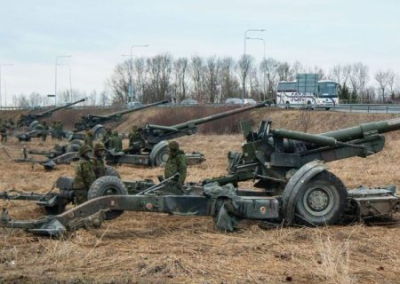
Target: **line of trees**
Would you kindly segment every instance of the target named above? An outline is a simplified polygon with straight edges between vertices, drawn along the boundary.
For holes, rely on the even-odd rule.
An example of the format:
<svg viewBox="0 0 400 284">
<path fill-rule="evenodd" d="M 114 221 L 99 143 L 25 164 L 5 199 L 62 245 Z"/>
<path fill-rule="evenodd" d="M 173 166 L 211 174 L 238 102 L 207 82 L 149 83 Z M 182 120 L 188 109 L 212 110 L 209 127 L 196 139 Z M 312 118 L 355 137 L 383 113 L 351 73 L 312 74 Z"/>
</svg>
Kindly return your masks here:
<svg viewBox="0 0 400 284">
<path fill-rule="evenodd" d="M 174 59 L 170 54 L 164 54 L 149 58 L 136 58 L 133 62 L 129 60 L 117 65 L 111 77 L 107 83 L 113 103 L 122 104 L 132 100 L 139 100 L 146 103 L 173 97 L 179 102 L 188 98 L 192 98 L 204 103 L 222 103 L 228 98 L 245 96 L 259 101 L 265 99 L 274 98 L 278 82 L 294 80 L 298 73 L 319 73 L 320 80 L 329 79 L 339 82 L 339 95 L 342 103 L 381 103 L 400 101 L 400 82 L 399 75 L 390 70 L 376 72 L 371 78 L 368 67 L 360 62 L 344 65 L 337 65 L 327 71 L 317 66 L 313 67 L 307 67 L 298 62 L 291 64 L 271 58 L 266 59 L 258 63 L 249 55 L 243 56 L 237 61 L 230 57 L 219 58 L 215 57 L 204 58 L 197 56 L 189 58 L 180 58 Z M 134 89 L 129 92 L 131 85 Z"/>
<path fill-rule="evenodd" d="M 258 101 L 274 98 L 279 81 L 290 81 L 295 79 L 298 73 L 318 73 L 320 80 L 329 79 L 339 82 L 339 95 L 341 103 L 384 103 L 400 101 L 400 76 L 391 70 L 380 70 L 371 76 L 368 67 L 360 62 L 343 65 L 335 65 L 331 70 L 325 70 L 317 66 L 308 67 L 297 61 L 292 64 L 280 61 L 269 57 L 258 64 L 252 56 L 243 56 L 237 61 L 231 57 L 220 58 L 215 56 L 206 58 L 198 56 L 174 58 L 167 53 L 148 58 L 140 57 L 132 61 L 127 60 L 117 65 L 106 83 L 106 90 L 99 93 L 95 91 L 88 93 L 81 92 L 77 90 L 68 90 L 60 91 L 57 95 L 57 103 L 61 104 L 85 97 L 89 99 L 84 104 L 105 106 L 110 104 L 123 105 L 130 101 L 136 100 L 146 103 L 173 98 L 178 102 L 191 98 L 203 103 L 223 103 L 227 98 L 240 97 L 252 98 Z M 54 104 L 54 99 L 34 92 L 29 95 L 14 95 L 12 99 L 14 106 L 25 107 L 33 107 Z"/>
</svg>

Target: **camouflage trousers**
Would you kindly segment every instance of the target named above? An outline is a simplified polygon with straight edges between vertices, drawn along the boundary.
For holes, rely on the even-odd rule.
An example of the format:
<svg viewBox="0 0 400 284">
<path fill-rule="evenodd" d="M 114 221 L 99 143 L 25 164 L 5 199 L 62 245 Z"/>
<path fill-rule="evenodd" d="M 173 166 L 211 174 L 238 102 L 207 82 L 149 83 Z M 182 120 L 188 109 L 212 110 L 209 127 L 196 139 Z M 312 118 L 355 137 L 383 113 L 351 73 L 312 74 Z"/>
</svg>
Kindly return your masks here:
<svg viewBox="0 0 400 284">
<path fill-rule="evenodd" d="M 74 189 L 75 196 L 74 201 L 75 204 L 78 205 L 79 205 L 86 202 L 87 200 L 88 190 L 86 189 Z"/>
</svg>

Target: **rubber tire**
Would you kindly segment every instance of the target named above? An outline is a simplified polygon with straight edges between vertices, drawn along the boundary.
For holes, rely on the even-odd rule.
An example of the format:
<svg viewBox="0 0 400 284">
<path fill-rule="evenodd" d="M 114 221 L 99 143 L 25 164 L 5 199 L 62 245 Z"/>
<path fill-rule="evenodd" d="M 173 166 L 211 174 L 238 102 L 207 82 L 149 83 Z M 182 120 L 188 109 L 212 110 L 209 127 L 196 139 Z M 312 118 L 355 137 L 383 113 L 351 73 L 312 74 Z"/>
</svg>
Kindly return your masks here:
<svg viewBox="0 0 400 284">
<path fill-rule="evenodd" d="M 97 179 L 91 186 L 88 192 L 88 200 L 94 199 L 102 196 L 113 195 L 128 195 L 127 191 L 122 181 L 118 178 L 114 176 L 104 176 Z M 114 219 L 120 216 L 124 212 L 120 210 L 112 210 L 105 213 L 105 219 L 110 220 Z M 107 191 L 112 190 L 112 193 Z"/>
<path fill-rule="evenodd" d="M 104 136 L 107 132 L 105 128 L 101 125 L 97 125 L 92 129 L 93 133 L 93 139 L 96 140 L 102 140 Z"/>
<path fill-rule="evenodd" d="M 121 177 L 117 170 L 114 167 L 106 165 L 106 169 L 105 174 L 107 176 L 112 176 L 116 177 L 120 179 Z"/>
<path fill-rule="evenodd" d="M 159 148 L 153 148 L 153 152 L 155 150 L 156 152 L 154 153 L 152 161 L 151 161 L 153 166 L 160 166 L 165 164 L 166 163 L 166 159 L 165 161 L 161 158 L 166 155 L 168 156 L 168 144 L 165 145 Z"/>
<path fill-rule="evenodd" d="M 306 183 L 298 194 L 295 211 L 296 217 L 296 223 L 299 224 L 309 226 L 311 225 L 316 226 L 336 224 L 343 212 L 346 205 L 348 194 L 346 188 L 340 179 L 332 173 L 327 171 L 324 171 L 314 176 L 307 184 Z M 328 205 L 324 208 L 331 206 L 331 208 L 324 214 L 320 216 L 315 216 L 319 212 L 315 211 L 314 215 L 310 210 L 313 210 L 307 205 L 305 194 L 309 195 L 307 190 L 312 190 L 313 187 L 321 189 L 331 195 Z"/>
<path fill-rule="evenodd" d="M 73 152 L 78 152 L 80 148 L 83 144 L 82 141 L 75 139 L 76 140 L 72 140 L 68 145 L 66 149 L 67 154 L 68 153 Z"/>
</svg>

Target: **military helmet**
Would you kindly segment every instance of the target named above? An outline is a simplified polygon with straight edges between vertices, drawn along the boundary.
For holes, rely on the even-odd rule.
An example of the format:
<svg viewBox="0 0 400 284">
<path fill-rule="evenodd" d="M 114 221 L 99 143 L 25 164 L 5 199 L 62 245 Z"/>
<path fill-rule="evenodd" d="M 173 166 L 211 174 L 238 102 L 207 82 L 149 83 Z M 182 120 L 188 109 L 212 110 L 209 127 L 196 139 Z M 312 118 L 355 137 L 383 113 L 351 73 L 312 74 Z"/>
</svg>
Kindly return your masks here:
<svg viewBox="0 0 400 284">
<path fill-rule="evenodd" d="M 86 153 L 91 151 L 92 150 L 90 146 L 86 145 L 84 145 L 80 147 L 79 152 L 78 151 L 79 156 L 84 156 Z"/>
<path fill-rule="evenodd" d="M 106 150 L 106 149 L 103 143 L 102 142 L 98 142 L 96 143 L 95 143 L 93 151 L 96 152 L 102 150 Z"/>
<path fill-rule="evenodd" d="M 179 150 L 179 143 L 175 141 L 170 141 L 168 145 L 169 149 L 172 150 Z"/>
</svg>

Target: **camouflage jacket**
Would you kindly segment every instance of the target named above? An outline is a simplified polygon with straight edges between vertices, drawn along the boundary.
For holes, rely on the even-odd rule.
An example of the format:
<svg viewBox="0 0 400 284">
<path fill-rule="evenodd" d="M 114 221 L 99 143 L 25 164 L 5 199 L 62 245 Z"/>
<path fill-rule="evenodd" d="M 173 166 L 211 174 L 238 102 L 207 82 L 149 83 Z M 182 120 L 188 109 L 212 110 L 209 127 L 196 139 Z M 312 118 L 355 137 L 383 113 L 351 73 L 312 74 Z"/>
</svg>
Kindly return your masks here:
<svg viewBox="0 0 400 284">
<path fill-rule="evenodd" d="M 76 189 L 84 189 L 88 190 L 91 185 L 96 179 L 96 177 L 94 171 L 93 166 L 89 160 L 85 158 L 81 157 L 76 165 L 75 170 L 75 175 L 73 184 L 73 188 Z"/>
<path fill-rule="evenodd" d="M 96 179 L 100 177 L 105 176 L 106 168 L 106 166 L 104 158 L 102 157 L 99 158 L 99 157 L 94 156 L 90 161 L 93 167 L 94 172 L 96 177 Z"/>
<path fill-rule="evenodd" d="M 111 148 L 109 147 L 111 143 L 112 138 L 113 138 L 111 134 L 107 133 L 106 132 L 103 136 L 103 137 L 102 141 L 107 149 Z"/>
<path fill-rule="evenodd" d="M 117 136 L 113 136 L 110 144 L 110 149 L 114 149 L 117 153 L 118 152 L 122 151 L 122 140 L 121 138 Z"/>
<path fill-rule="evenodd" d="M 93 137 L 88 135 L 86 135 L 84 139 L 85 146 L 86 145 L 87 145 L 92 148 L 93 148 Z"/>
<path fill-rule="evenodd" d="M 139 149 L 143 147 L 144 145 L 144 141 L 140 133 L 141 132 L 135 131 L 131 132 L 130 132 L 128 137 L 129 139 L 129 146 L 130 148 Z"/>
<path fill-rule="evenodd" d="M 170 177 L 176 173 L 180 174 L 178 182 L 181 184 L 183 184 L 186 178 L 187 172 L 187 164 L 186 157 L 183 151 L 179 149 L 176 153 L 170 154 L 165 166 L 165 170 L 164 172 L 165 178 L 169 178 Z"/>
</svg>

